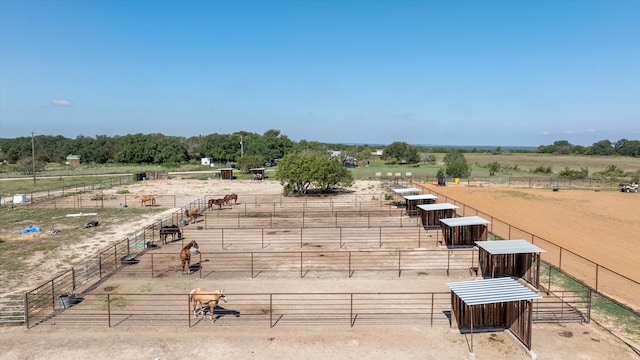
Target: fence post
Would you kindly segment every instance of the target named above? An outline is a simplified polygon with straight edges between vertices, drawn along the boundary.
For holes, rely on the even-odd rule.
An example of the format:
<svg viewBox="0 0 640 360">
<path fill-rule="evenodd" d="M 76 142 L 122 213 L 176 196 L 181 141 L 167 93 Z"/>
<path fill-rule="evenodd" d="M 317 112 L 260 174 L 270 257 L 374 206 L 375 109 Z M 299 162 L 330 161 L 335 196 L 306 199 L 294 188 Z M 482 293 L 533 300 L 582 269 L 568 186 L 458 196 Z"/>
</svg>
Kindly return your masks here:
<svg viewBox="0 0 640 360">
<path fill-rule="evenodd" d="M 51 281 L 51 285 L 52 305 L 52 309 L 55 310 L 55 286 L 53 278 Z"/>
<path fill-rule="evenodd" d="M 587 287 L 587 323 L 590 323 L 591 306 L 592 302 L 592 291 L 590 287 Z"/>
<path fill-rule="evenodd" d="M 270 293 L 269 296 L 269 305 L 270 323 L 270 328 L 274 327 L 273 326 L 273 316 L 272 295 L 274 294 Z"/>
<path fill-rule="evenodd" d="M 110 294 L 107 294 L 107 309 L 108 325 L 109 329 L 111 326 L 111 319 L 110 302 Z"/>
<path fill-rule="evenodd" d="M 353 293 L 350 293 L 350 327 L 353 327 L 354 323 L 353 318 Z"/>
<path fill-rule="evenodd" d="M 25 324 L 27 329 L 29 329 L 29 309 L 28 294 L 25 292 L 23 295 L 23 300 L 25 312 L 24 313 L 24 318 Z"/>
</svg>

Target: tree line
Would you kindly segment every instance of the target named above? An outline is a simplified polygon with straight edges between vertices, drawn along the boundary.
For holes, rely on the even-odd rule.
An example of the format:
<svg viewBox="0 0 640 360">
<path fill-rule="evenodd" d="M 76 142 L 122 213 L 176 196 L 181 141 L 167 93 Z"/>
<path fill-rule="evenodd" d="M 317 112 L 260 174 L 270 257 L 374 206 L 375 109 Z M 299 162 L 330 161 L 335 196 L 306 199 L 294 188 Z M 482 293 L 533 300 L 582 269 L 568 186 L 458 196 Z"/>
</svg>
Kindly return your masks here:
<svg viewBox="0 0 640 360">
<path fill-rule="evenodd" d="M 93 137 L 79 136 L 73 139 L 60 136 L 38 135 L 33 137 L 22 137 L 11 139 L 0 139 L 0 163 L 17 164 L 21 161 L 30 162 L 32 158 L 32 139 L 35 150 L 35 158 L 37 162 L 49 162 L 64 163 L 68 154 L 79 155 L 82 162 L 98 164 L 112 163 L 133 164 L 168 164 L 199 163 L 201 158 L 207 157 L 218 163 L 243 162 L 253 166 L 259 166 L 270 160 L 281 159 L 287 154 L 294 152 L 311 151 L 325 153 L 331 150 L 339 151 L 342 162 L 354 159 L 365 161 L 372 159 L 376 150 L 383 149 L 381 158 L 389 163 L 402 163 L 411 164 L 430 161 L 428 153 L 473 152 L 478 150 L 417 146 L 398 141 L 387 145 L 360 145 L 334 144 L 303 140 L 296 142 L 290 139 L 278 130 L 272 129 L 260 134 L 242 131 L 229 134 L 220 134 L 216 133 L 185 138 L 160 134 L 133 134 L 111 137 L 104 135 Z M 542 145 L 531 152 L 561 154 L 640 156 L 640 140 L 621 139 L 615 142 L 603 140 L 588 146 L 574 145 L 565 140 L 557 141 L 550 145 Z M 498 146 L 493 152 L 497 153 L 504 152 Z"/>
</svg>

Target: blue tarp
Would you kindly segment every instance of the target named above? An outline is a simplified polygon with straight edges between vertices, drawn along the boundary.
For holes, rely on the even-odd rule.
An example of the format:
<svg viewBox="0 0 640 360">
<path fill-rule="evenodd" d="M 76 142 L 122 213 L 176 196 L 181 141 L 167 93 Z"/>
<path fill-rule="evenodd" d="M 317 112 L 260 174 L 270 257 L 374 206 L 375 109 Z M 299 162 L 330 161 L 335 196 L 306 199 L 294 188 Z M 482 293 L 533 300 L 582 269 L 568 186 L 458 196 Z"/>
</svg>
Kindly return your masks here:
<svg viewBox="0 0 640 360">
<path fill-rule="evenodd" d="M 20 231 L 20 234 L 25 234 L 35 232 L 42 232 L 42 229 L 38 228 L 40 227 L 34 226 L 33 225 L 28 227 Z"/>
</svg>

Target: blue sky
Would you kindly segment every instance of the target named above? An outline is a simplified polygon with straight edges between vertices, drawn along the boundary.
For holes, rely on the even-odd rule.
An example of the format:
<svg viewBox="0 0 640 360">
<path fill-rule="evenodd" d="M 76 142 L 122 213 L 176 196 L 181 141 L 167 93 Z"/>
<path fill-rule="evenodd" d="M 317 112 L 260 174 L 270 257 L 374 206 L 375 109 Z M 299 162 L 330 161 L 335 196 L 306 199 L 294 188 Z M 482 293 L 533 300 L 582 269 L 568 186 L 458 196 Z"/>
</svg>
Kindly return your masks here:
<svg viewBox="0 0 640 360">
<path fill-rule="evenodd" d="M 261 134 L 273 128 L 295 141 L 304 140 L 334 143 L 388 144 L 398 140 L 413 144 L 460 145 L 535 146 L 566 140 L 577 145 L 588 145 L 601 140 L 640 139 L 640 0 L 458 1 L 356 1 L 290 1 L 0 0 L 0 138 L 13 138 L 32 134 L 61 135 L 65 137 L 159 133 L 186 137 L 216 133 L 227 134 L 242 130 Z"/>
</svg>

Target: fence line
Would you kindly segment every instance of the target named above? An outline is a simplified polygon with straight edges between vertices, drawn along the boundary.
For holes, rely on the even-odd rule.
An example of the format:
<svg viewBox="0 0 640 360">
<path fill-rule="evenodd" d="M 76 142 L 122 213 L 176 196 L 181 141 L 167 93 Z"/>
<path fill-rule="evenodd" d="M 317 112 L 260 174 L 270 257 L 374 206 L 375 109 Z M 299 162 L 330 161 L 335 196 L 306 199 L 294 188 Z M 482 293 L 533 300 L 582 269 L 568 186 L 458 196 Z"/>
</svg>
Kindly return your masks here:
<svg viewBox="0 0 640 360">
<path fill-rule="evenodd" d="M 276 326 L 324 325 L 343 326 L 392 325 L 437 326 L 450 327 L 451 300 L 448 292 L 274 292 L 270 293 L 227 293 L 228 302 L 219 304 L 214 311 L 215 325 L 211 324 L 208 314 L 197 313 L 195 318 L 188 294 L 130 293 L 96 293 L 88 294 L 72 306 L 64 309 L 57 309 L 56 324 L 91 325 L 102 324 L 107 327 L 130 326 L 184 326 L 189 328 L 195 326 L 262 326 L 272 328 Z M 533 322 L 546 322 L 579 321 L 585 313 L 585 303 L 558 300 L 580 298 L 578 291 L 551 294 L 540 293 L 544 298 L 533 303 Z M 34 318 L 31 322 L 44 321 L 47 318 Z"/>
<path fill-rule="evenodd" d="M 458 210 L 461 216 L 477 215 L 485 218 L 490 221 L 489 231 L 493 234 L 506 239 L 520 238 L 530 241 L 547 251 L 541 254 L 541 259 L 573 276 L 594 290 L 610 296 L 626 303 L 630 306 L 638 307 L 637 301 L 640 297 L 640 282 L 634 280 L 560 246 L 549 240 L 540 237 L 530 232 L 512 225 L 507 222 L 492 216 L 470 206 L 421 185 L 424 190 L 437 195 L 444 202 L 450 202 L 460 207 Z M 603 285 L 600 278 L 608 275 L 612 280 L 616 280 L 628 286 L 619 287 Z"/>
<path fill-rule="evenodd" d="M 252 279 L 266 272 L 277 272 L 294 273 L 303 278 L 311 272 L 321 272 L 342 273 L 351 278 L 356 272 L 387 271 L 401 277 L 403 273 L 410 272 L 420 274 L 430 271 L 444 271 L 448 277 L 452 271 L 466 271 L 475 278 L 477 271 L 477 248 L 450 250 L 337 250 L 279 251 L 244 251 L 200 252 L 191 258 L 190 274 L 197 273 L 199 278 L 207 277 L 216 272 L 248 273 Z M 175 252 L 158 252 L 154 251 L 147 254 L 141 262 L 124 270 L 129 274 L 139 274 L 153 278 L 177 274 L 178 264 Z"/>
</svg>

